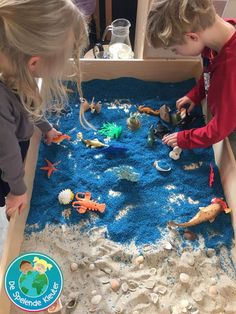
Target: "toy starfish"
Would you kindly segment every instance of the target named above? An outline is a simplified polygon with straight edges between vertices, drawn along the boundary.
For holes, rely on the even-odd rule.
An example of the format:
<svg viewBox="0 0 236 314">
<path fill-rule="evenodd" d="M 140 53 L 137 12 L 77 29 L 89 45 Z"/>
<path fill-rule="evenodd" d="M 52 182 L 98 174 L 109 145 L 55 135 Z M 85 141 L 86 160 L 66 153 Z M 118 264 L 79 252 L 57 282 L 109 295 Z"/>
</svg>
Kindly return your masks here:
<svg viewBox="0 0 236 314">
<path fill-rule="evenodd" d="M 58 169 L 54 167 L 59 164 L 61 161 L 55 163 L 51 163 L 49 160 L 45 159 L 45 160 L 47 164 L 48 165 L 40 168 L 42 170 L 46 170 L 48 173 L 47 174 L 48 177 L 49 179 L 54 171 L 58 170 Z"/>
</svg>

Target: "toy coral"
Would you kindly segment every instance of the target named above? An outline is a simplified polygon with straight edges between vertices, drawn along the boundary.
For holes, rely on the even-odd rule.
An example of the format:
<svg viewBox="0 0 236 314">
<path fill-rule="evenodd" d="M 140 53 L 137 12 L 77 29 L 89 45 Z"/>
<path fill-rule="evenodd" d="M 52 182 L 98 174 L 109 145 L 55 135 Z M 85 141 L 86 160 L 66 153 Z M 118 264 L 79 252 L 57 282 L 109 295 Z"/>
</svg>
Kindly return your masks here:
<svg viewBox="0 0 236 314">
<path fill-rule="evenodd" d="M 196 225 L 201 223 L 207 221 L 213 222 L 218 214 L 221 212 L 223 212 L 227 213 L 231 212 L 231 209 L 227 207 L 227 204 L 221 199 L 217 198 L 213 198 L 211 202 L 211 204 L 206 207 L 202 208 L 200 208 L 200 210 L 190 221 L 183 223 L 177 223 L 173 221 L 168 222 L 168 226 L 170 227 L 175 226 L 184 227 L 188 227 Z"/>
<path fill-rule="evenodd" d="M 58 198 L 59 202 L 64 205 L 70 204 L 74 198 L 74 193 L 69 189 L 65 189 L 63 190 L 59 193 Z"/>
<path fill-rule="evenodd" d="M 118 139 L 120 136 L 122 131 L 122 127 L 117 125 L 116 123 L 112 123 L 106 122 L 108 123 L 104 123 L 101 129 L 98 131 L 101 135 L 106 136 L 112 138 Z"/>
<path fill-rule="evenodd" d="M 91 200 L 91 193 L 89 192 L 84 192 L 86 193 L 81 192 L 77 193 L 76 192 L 76 197 L 75 195 L 76 201 L 73 202 L 72 205 L 80 214 L 86 213 L 87 210 L 92 211 L 97 211 L 101 213 L 105 212 L 106 204 L 103 204 L 105 203 L 100 204 L 95 201 Z M 80 194 L 83 197 L 79 197 Z"/>
<path fill-rule="evenodd" d="M 80 132 L 77 134 L 77 138 L 81 141 L 87 146 L 85 147 L 95 148 L 99 148 L 106 147 L 109 146 L 101 142 L 97 139 L 90 140 L 88 139 L 83 139 L 83 135 L 82 132 Z"/>
<path fill-rule="evenodd" d="M 50 178 L 53 172 L 58 170 L 55 166 L 59 164 L 62 161 L 59 161 L 55 163 L 50 162 L 49 160 L 45 159 L 45 160 L 47 164 L 47 166 L 42 167 L 39 169 L 47 171 L 47 175 L 49 179 Z"/>
</svg>

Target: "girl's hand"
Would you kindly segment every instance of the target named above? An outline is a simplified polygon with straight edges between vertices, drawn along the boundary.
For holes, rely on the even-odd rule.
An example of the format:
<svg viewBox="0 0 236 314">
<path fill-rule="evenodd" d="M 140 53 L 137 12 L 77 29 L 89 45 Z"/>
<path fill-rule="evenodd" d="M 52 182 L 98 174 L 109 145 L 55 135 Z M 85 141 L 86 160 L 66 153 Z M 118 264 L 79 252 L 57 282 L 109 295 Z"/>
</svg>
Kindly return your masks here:
<svg viewBox="0 0 236 314">
<path fill-rule="evenodd" d="M 188 113 L 190 113 L 193 109 L 195 106 L 195 104 L 189 97 L 185 96 L 181 98 L 176 101 L 176 106 L 179 111 L 182 107 L 186 107 L 187 103 L 189 106 L 187 110 Z"/>
<path fill-rule="evenodd" d="M 164 136 L 162 140 L 163 143 L 174 148 L 174 147 L 178 146 L 177 141 L 177 136 L 178 132 L 170 134 Z"/>
<path fill-rule="evenodd" d="M 19 210 L 19 213 L 27 206 L 28 200 L 27 194 L 25 193 L 21 195 L 15 195 L 10 192 L 7 196 L 6 199 L 6 213 L 8 217 L 10 217 L 14 214 L 17 209 Z"/>
<path fill-rule="evenodd" d="M 62 134 L 59 130 L 58 132 L 55 128 L 53 128 L 48 132 L 46 133 L 44 137 L 45 139 L 46 144 L 50 145 L 52 141 L 52 139 Z"/>
</svg>

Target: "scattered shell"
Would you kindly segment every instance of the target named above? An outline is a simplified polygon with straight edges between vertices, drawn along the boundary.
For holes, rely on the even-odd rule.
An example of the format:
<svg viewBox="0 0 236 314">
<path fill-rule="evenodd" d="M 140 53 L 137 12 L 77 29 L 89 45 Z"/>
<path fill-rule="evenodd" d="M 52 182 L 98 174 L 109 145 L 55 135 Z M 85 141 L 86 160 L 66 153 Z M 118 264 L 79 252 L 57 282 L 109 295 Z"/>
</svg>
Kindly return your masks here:
<svg viewBox="0 0 236 314">
<path fill-rule="evenodd" d="M 76 306 L 77 302 L 77 300 L 75 299 L 71 299 L 73 300 L 70 300 L 66 306 L 67 309 L 72 309 Z"/>
<path fill-rule="evenodd" d="M 98 305 L 102 299 L 102 296 L 100 295 L 96 295 L 92 297 L 91 302 L 93 305 Z"/>
<path fill-rule="evenodd" d="M 155 304 L 158 302 L 159 297 L 156 293 L 152 293 L 150 294 L 152 302 Z"/>
<path fill-rule="evenodd" d="M 159 286 L 155 288 L 154 291 L 155 292 L 157 292 L 163 295 L 167 292 L 167 288 L 163 286 Z"/>
<path fill-rule="evenodd" d="M 164 248 L 167 250 L 171 250 L 173 248 L 171 243 L 167 242 L 164 244 Z"/>
<path fill-rule="evenodd" d="M 146 281 L 145 284 L 144 284 L 147 289 L 153 289 L 155 285 L 155 281 L 153 280 L 148 280 L 150 281 Z"/>
<path fill-rule="evenodd" d="M 110 283 L 111 283 L 111 287 L 113 291 L 118 291 L 120 287 L 120 281 L 117 279 L 112 279 Z"/>
<path fill-rule="evenodd" d="M 70 264 L 70 268 L 73 273 L 75 271 L 78 270 L 79 266 L 77 263 L 73 262 Z"/>
<path fill-rule="evenodd" d="M 157 273 L 157 269 L 155 268 L 151 268 L 150 270 L 150 274 L 153 275 L 155 275 Z"/>
<path fill-rule="evenodd" d="M 123 292 L 127 292 L 129 288 L 127 283 L 126 282 L 122 284 L 121 287 Z"/>
<path fill-rule="evenodd" d="M 185 273 L 181 273 L 179 277 L 181 282 L 184 283 L 188 283 L 190 279 L 189 275 Z"/>
<path fill-rule="evenodd" d="M 181 256 L 181 262 L 185 263 L 183 264 L 189 264 L 187 265 L 193 266 L 195 262 L 194 258 L 192 254 L 188 252 L 184 252 Z"/>
<path fill-rule="evenodd" d="M 147 252 L 151 250 L 152 250 L 152 246 L 150 245 L 144 245 L 143 247 L 143 251 Z"/>
<path fill-rule="evenodd" d="M 171 169 L 170 165 L 166 162 L 162 160 L 156 160 L 155 162 L 154 160 L 153 166 L 158 170 L 161 172 L 167 172 L 171 170 Z"/>
<path fill-rule="evenodd" d="M 210 258 L 214 256 L 216 254 L 214 249 L 210 248 L 208 250 L 207 248 L 206 255 L 209 259 Z"/>
<path fill-rule="evenodd" d="M 119 314 L 123 312 L 123 310 L 120 306 L 116 306 L 116 308 L 114 310 L 115 313 L 118 314 Z"/>
<path fill-rule="evenodd" d="M 216 286 L 214 285 L 213 285 L 209 288 L 208 292 L 211 297 L 216 297 L 218 293 L 218 290 Z"/>
<path fill-rule="evenodd" d="M 134 281 L 131 281 L 131 279 L 128 283 L 129 290 L 133 292 L 137 289 L 138 285 L 139 284 Z"/>
<path fill-rule="evenodd" d="M 135 259 L 135 263 L 138 264 L 140 264 L 144 262 L 144 257 L 141 255 L 139 256 Z"/>
<path fill-rule="evenodd" d="M 170 158 L 174 160 L 178 160 L 180 157 L 181 156 L 173 151 L 170 151 L 169 156 Z"/>
<path fill-rule="evenodd" d="M 91 271 L 95 269 L 95 264 L 90 264 L 89 266 L 89 270 L 91 270 Z"/>
<path fill-rule="evenodd" d="M 203 300 L 203 296 L 201 292 L 197 291 L 196 292 L 192 292 L 191 297 L 192 295 L 193 300 L 196 302 L 201 302 Z"/>
<path fill-rule="evenodd" d="M 182 149 L 179 147 L 177 146 L 176 145 L 173 149 L 174 152 L 180 155 L 182 153 Z"/>
<path fill-rule="evenodd" d="M 197 238 L 197 235 L 191 231 L 189 230 L 185 230 L 183 235 L 186 240 L 193 241 Z"/>
<path fill-rule="evenodd" d="M 61 301 L 59 297 L 57 300 L 57 301 L 54 302 L 47 310 L 48 313 L 55 313 L 62 310 L 63 307 Z"/>
<path fill-rule="evenodd" d="M 103 284 L 107 284 L 110 283 L 110 278 L 105 276 L 106 277 L 102 277 L 101 280 L 101 281 Z"/>
<path fill-rule="evenodd" d="M 65 189 L 61 191 L 58 196 L 58 199 L 61 204 L 66 205 L 71 203 L 74 197 L 74 193 L 69 189 Z"/>
<path fill-rule="evenodd" d="M 91 293 L 92 295 L 96 295 L 97 293 L 96 289 L 95 291 L 94 289 Z"/>
<path fill-rule="evenodd" d="M 61 214 L 62 214 L 62 215 L 65 219 L 69 219 L 71 215 L 71 209 L 69 208 L 65 208 L 67 209 L 63 210 Z"/>
</svg>

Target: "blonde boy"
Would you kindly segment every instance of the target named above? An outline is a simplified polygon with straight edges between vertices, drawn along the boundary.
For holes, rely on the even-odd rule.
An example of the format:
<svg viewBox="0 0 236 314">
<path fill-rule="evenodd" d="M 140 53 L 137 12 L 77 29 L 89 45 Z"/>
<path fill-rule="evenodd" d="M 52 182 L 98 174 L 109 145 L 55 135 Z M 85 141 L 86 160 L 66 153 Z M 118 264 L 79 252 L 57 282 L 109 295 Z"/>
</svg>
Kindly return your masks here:
<svg viewBox="0 0 236 314">
<path fill-rule="evenodd" d="M 224 20 L 216 14 L 212 0 L 154 0 L 148 16 L 147 27 L 147 37 L 151 45 L 156 48 L 159 47 L 170 48 L 174 53 L 186 56 L 196 56 L 202 54 L 204 69 L 202 76 L 195 87 L 186 95 L 178 100 L 176 103 L 177 108 L 188 107 L 188 113 L 206 97 L 212 118 L 206 126 L 199 128 L 177 132 L 164 137 L 163 142 L 172 147 L 178 146 L 187 149 L 207 147 L 223 139 L 235 130 L 236 125 L 236 43 L 235 20 Z"/>
</svg>

